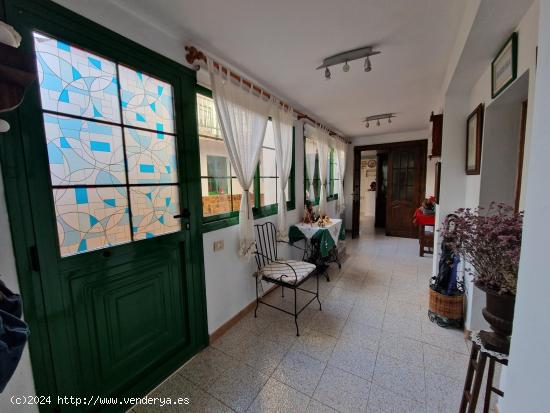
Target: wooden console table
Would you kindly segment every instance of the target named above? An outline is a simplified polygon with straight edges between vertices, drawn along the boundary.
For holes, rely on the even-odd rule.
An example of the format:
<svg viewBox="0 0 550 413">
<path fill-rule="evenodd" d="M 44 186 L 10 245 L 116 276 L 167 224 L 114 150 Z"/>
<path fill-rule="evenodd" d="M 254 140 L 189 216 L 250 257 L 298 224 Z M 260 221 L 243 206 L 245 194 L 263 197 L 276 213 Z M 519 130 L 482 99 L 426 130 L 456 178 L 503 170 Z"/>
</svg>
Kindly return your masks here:
<svg viewBox="0 0 550 413">
<path fill-rule="evenodd" d="M 425 252 L 432 253 L 433 255 L 434 232 L 428 233 L 426 231 L 426 227 L 433 227 L 433 231 L 435 231 L 435 215 L 427 215 L 423 214 L 420 208 L 415 211 L 413 222 L 418 226 L 419 232 L 419 254 L 422 258 Z"/>
</svg>

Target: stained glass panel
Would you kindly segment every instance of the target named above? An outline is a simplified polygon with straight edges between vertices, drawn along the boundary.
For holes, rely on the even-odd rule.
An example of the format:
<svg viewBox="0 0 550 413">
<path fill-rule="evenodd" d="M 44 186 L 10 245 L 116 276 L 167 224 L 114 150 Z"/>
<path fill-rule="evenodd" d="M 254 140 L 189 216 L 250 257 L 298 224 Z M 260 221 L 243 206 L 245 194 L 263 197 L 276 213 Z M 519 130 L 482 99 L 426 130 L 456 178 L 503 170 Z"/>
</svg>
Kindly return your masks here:
<svg viewBox="0 0 550 413">
<path fill-rule="evenodd" d="M 48 114 L 44 114 L 44 122 L 52 185 L 120 185 L 126 183 L 122 137 L 121 128 L 91 121 L 83 120 Z"/>
<path fill-rule="evenodd" d="M 129 180 L 131 184 L 171 183 L 177 183 L 177 170 L 175 140 L 175 136 L 159 133 L 149 132 L 125 127 L 126 149 L 128 164 L 128 168 Z"/>
<path fill-rule="evenodd" d="M 130 199 L 132 207 L 132 219 L 134 239 L 138 240 L 178 231 L 181 229 L 180 224 L 180 220 L 173 217 L 180 212 L 178 189 L 177 185 L 171 185 L 167 186 L 142 186 L 130 188 Z"/>
<path fill-rule="evenodd" d="M 34 39 L 41 98 L 43 109 L 74 115 L 120 123 L 120 113 L 116 69 L 115 63 L 73 46 L 37 33 L 33 33 Z"/>
<path fill-rule="evenodd" d="M 167 83 L 121 65 L 119 65 L 119 70 L 121 94 L 121 102 L 123 113 L 123 118 L 124 124 L 153 130 L 162 132 L 173 133 L 174 129 L 173 96 L 171 85 Z"/>
<path fill-rule="evenodd" d="M 111 187 L 107 188 L 83 188 L 53 189 L 53 195 L 54 199 L 61 256 L 66 256 L 124 243 L 131 241 L 128 208 L 127 196 L 125 187 Z"/>
</svg>

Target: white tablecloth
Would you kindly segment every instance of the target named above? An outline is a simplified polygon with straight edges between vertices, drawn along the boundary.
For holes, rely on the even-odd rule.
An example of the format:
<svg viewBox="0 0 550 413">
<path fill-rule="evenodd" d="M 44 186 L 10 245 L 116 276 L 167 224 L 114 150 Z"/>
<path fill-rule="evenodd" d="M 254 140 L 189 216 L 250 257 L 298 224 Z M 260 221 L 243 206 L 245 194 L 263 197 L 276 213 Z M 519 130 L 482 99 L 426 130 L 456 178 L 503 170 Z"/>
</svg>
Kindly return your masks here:
<svg viewBox="0 0 550 413">
<path fill-rule="evenodd" d="M 324 229 L 328 230 L 335 244 L 339 243 L 338 242 L 340 232 L 342 223 L 342 220 L 340 219 L 331 218 L 331 224 L 324 227 L 319 227 L 316 223 L 312 224 L 308 224 L 302 223 L 295 224 L 295 227 L 299 229 L 304 235 L 307 239 L 311 239 L 318 231 Z"/>
</svg>

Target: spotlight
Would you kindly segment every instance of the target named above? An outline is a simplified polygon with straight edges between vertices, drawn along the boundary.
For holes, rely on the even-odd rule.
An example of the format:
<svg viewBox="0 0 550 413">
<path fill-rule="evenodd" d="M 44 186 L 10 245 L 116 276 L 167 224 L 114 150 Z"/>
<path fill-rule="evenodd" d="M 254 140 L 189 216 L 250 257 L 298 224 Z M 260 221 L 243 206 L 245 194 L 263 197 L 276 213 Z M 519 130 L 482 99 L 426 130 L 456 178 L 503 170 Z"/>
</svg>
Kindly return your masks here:
<svg viewBox="0 0 550 413">
<path fill-rule="evenodd" d="M 325 70 L 325 78 L 326 80 L 330 80 L 331 78 L 331 73 L 328 67 L 326 67 Z"/>
<path fill-rule="evenodd" d="M 377 120 L 377 126 L 380 126 L 380 122 L 381 121 Z"/>
<path fill-rule="evenodd" d="M 388 123 L 391 124 L 392 122 L 391 117 L 388 117 Z"/>
<path fill-rule="evenodd" d="M 364 63 L 364 71 L 366 72 L 370 72 L 372 69 L 371 62 L 369 56 L 367 56 Z"/>
<path fill-rule="evenodd" d="M 343 67 L 343 71 L 345 72 L 349 72 L 350 68 L 350 65 L 349 67 L 347 60 Z"/>
<path fill-rule="evenodd" d="M 366 122 L 366 128 L 369 128 L 369 122 Z"/>
</svg>

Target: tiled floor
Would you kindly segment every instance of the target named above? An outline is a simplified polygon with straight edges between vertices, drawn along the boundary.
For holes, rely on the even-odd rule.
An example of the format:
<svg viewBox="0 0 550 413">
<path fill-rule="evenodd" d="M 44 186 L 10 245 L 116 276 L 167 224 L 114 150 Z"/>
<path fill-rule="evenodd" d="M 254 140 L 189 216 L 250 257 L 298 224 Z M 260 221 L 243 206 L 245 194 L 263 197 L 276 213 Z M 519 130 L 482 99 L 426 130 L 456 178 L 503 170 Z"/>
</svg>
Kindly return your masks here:
<svg viewBox="0 0 550 413">
<path fill-rule="evenodd" d="M 431 257 L 419 258 L 417 240 L 386 237 L 364 230 L 360 240 L 347 241 L 348 258 L 341 270 L 332 269 L 331 282 L 321 279 L 322 313 L 314 303 L 300 316 L 301 336 L 296 338 L 293 318 L 262 305 L 256 319 L 250 314 L 231 330 L 189 362 L 151 395 L 156 397 L 169 396 L 190 397 L 192 405 L 175 408 L 158 408 L 159 411 L 235 412 L 437 412 L 448 413 L 458 411 L 468 357 L 468 347 L 461 331 L 443 329 L 431 323 L 427 317 L 428 280 L 431 273 Z M 292 304 L 291 293 L 284 300 L 276 291 L 269 298 L 283 306 Z M 154 410 L 149 407 L 133 409 L 137 412 Z"/>
</svg>

